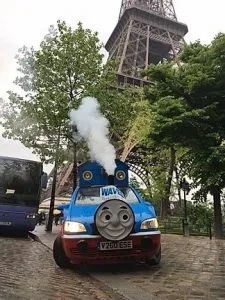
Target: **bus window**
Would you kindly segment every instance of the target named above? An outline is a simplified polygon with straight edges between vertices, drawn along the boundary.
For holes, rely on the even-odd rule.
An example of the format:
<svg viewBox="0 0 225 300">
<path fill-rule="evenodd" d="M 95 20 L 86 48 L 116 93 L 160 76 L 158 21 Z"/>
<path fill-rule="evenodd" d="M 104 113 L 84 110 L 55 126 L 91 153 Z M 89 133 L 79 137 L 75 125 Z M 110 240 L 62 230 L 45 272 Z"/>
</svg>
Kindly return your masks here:
<svg viewBox="0 0 225 300">
<path fill-rule="evenodd" d="M 19 160 L 6 158 L 0 158 L 0 204 L 6 204 L 28 206 L 37 206 L 39 202 L 40 188 L 40 182 L 41 178 L 42 168 L 41 164 L 36 162 Z"/>
</svg>

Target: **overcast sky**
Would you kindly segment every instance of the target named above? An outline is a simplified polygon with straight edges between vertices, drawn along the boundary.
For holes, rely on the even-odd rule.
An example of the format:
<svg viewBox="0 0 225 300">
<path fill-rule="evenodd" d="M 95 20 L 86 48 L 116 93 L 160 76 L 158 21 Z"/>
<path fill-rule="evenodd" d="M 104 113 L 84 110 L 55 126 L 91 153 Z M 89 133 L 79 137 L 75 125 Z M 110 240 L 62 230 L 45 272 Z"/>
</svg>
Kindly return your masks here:
<svg viewBox="0 0 225 300">
<path fill-rule="evenodd" d="M 13 81 L 16 75 L 16 67 L 14 58 L 18 48 L 24 45 L 29 46 L 33 46 L 37 48 L 51 24 L 55 24 L 58 19 L 64 20 L 70 25 L 75 26 L 80 20 L 84 26 L 98 32 L 101 41 L 105 43 L 113 30 L 117 22 L 121 3 L 121 0 L 28 0 L 0 0 L 1 4 L 0 15 L 0 97 L 6 97 L 6 91 L 13 88 Z M 186 41 L 192 41 L 199 39 L 204 43 L 209 43 L 218 32 L 225 31 L 225 20 L 224 16 L 225 6 L 225 0 L 187 0 L 174 0 L 174 4 L 179 21 L 187 24 L 189 28 L 189 32 L 186 37 Z M 26 158 L 34 158 L 30 150 L 26 149 L 17 142 L 5 141 L 1 136 L 0 131 L 0 155 L 16 156 Z"/>
</svg>

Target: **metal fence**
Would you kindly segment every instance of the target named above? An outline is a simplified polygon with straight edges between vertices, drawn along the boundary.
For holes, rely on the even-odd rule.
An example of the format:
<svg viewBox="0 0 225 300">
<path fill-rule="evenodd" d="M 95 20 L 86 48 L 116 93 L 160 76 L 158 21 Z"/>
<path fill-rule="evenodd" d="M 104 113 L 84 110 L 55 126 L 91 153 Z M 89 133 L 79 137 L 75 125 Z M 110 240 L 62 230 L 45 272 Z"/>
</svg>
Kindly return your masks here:
<svg viewBox="0 0 225 300">
<path fill-rule="evenodd" d="M 183 218 L 173 217 L 175 218 L 159 219 L 159 226 L 160 230 L 162 233 L 171 234 L 177 234 L 184 235 L 185 233 L 185 225 L 184 220 Z M 209 222 L 202 225 L 189 223 L 186 225 L 188 229 L 188 234 L 192 236 L 207 236 L 211 239 L 214 233 L 213 226 L 214 225 Z M 225 236 L 225 225 L 224 227 L 224 238 Z"/>
</svg>

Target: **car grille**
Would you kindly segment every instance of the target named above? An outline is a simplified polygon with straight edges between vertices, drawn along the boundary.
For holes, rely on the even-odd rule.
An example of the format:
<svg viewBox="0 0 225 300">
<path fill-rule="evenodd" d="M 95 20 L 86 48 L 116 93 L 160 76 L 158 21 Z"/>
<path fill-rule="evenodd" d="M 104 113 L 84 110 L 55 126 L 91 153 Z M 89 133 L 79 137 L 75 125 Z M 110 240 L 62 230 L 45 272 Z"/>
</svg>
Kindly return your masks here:
<svg viewBox="0 0 225 300">
<path fill-rule="evenodd" d="M 81 251 L 76 248 L 70 248 L 70 250 L 71 254 L 81 256 L 100 258 L 103 256 L 104 257 L 113 257 L 125 257 L 134 255 L 134 256 L 141 253 L 143 254 L 147 253 L 146 254 L 150 251 L 154 250 L 154 245 L 151 246 L 153 247 L 146 249 L 144 249 L 139 246 L 134 247 L 133 249 L 125 249 L 113 250 L 103 251 L 96 248 L 90 248 L 85 251 Z"/>
</svg>

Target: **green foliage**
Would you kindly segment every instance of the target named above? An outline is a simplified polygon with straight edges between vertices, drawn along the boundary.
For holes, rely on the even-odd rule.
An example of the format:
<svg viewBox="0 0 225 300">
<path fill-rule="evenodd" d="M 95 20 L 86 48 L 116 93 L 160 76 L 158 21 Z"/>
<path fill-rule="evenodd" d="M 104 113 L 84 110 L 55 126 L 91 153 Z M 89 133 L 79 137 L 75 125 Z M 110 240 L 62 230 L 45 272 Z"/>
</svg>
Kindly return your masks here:
<svg viewBox="0 0 225 300">
<path fill-rule="evenodd" d="M 108 61 L 103 70 L 101 78 L 98 84 L 92 88 L 91 94 L 97 98 L 101 106 L 101 110 L 109 121 L 110 125 L 110 137 L 112 142 L 117 150 L 117 155 L 121 156 L 125 159 L 132 149 L 143 142 L 146 137 L 150 127 L 150 113 L 149 104 L 146 100 L 142 89 L 136 87 L 128 86 L 118 87 L 118 83 L 116 79 L 115 69 L 116 63 L 115 61 Z"/>
<path fill-rule="evenodd" d="M 189 204 L 187 207 L 187 212 L 188 218 L 190 225 L 194 225 L 198 230 L 200 232 L 207 232 L 209 228 L 213 222 L 214 215 L 213 213 L 213 209 L 207 204 Z"/>
<path fill-rule="evenodd" d="M 158 206 L 165 197 L 167 197 L 166 187 L 166 183 L 168 175 L 169 163 L 169 151 L 165 148 L 155 148 L 154 151 L 150 152 L 149 154 L 151 158 L 149 159 L 152 161 L 152 165 L 148 168 L 150 174 L 151 182 L 151 188 L 153 203 Z"/>
<path fill-rule="evenodd" d="M 73 108 L 77 108 L 80 102 L 80 99 L 99 83 L 100 78 L 102 71 L 102 62 L 103 56 L 100 52 L 101 44 L 96 33 L 92 33 L 89 29 L 84 29 L 80 22 L 75 30 L 67 26 L 65 22 L 57 21 L 57 28 L 50 27 L 49 33 L 42 42 L 39 50 L 23 48 L 19 51 L 17 58 L 19 69 L 21 76 L 14 81 L 26 94 L 22 96 L 9 91 L 9 96 L 8 103 L 4 106 L 3 113 L 4 120 L 2 124 L 5 130 L 4 136 L 20 140 L 24 145 L 34 149 L 34 152 L 41 156 L 43 161 L 53 160 L 58 136 L 60 135 L 60 147 L 59 151 L 61 161 L 67 157 L 66 150 L 73 140 L 72 131 L 69 122 L 69 111 Z"/>
<path fill-rule="evenodd" d="M 141 195 L 142 199 L 146 201 L 150 201 L 154 203 L 154 201 L 152 201 L 152 196 L 150 191 L 139 181 L 137 179 L 135 176 L 132 176 L 130 179 L 129 184 Z"/>
<path fill-rule="evenodd" d="M 213 219 L 213 209 L 206 205 L 194 204 L 188 203 L 187 211 L 188 219 L 189 234 L 192 235 L 197 235 L 208 236 L 209 234 L 210 226 L 212 229 Z M 171 218 L 164 219 L 160 219 L 159 222 L 159 226 L 160 230 L 162 233 L 183 234 L 183 217 L 169 217 Z"/>
<path fill-rule="evenodd" d="M 148 90 L 149 101 L 153 103 L 152 107 L 153 115 L 152 130 L 150 137 L 158 144 L 171 145 L 171 144 L 188 148 L 192 151 L 188 152 L 197 172 L 206 185 L 216 184 L 222 188 L 225 184 L 223 161 L 224 153 L 223 141 L 225 132 L 225 120 L 224 91 L 225 85 L 224 80 L 224 67 L 225 43 L 225 35 L 220 34 L 209 47 L 202 45 L 198 42 L 187 46 L 181 56 L 181 65 L 180 69 L 170 62 L 165 62 L 150 69 L 148 74 L 156 84 Z"/>
<path fill-rule="evenodd" d="M 176 149 L 183 148 L 189 149 L 182 158 L 190 163 L 188 165 L 189 176 L 193 179 L 196 186 L 201 186 L 204 192 L 209 191 L 212 193 L 220 191 L 225 187 L 225 169 L 224 161 L 225 155 L 224 148 L 225 126 L 225 96 L 224 92 L 225 88 L 225 34 L 219 34 L 209 46 L 203 45 L 198 42 L 186 46 L 181 56 L 181 67 L 177 67 L 173 62 L 165 62 L 160 65 L 154 66 L 147 71 L 147 75 L 156 83 L 145 92 L 152 106 L 153 116 L 151 125 L 152 129 L 149 136 L 156 145 L 168 146 L 172 146 Z M 219 211 L 219 207 L 217 207 L 217 221 L 220 220 Z"/>
<path fill-rule="evenodd" d="M 129 184 L 135 189 L 139 192 L 142 190 L 141 185 L 141 184 L 137 179 L 136 177 L 132 176 L 131 176 Z"/>
</svg>

